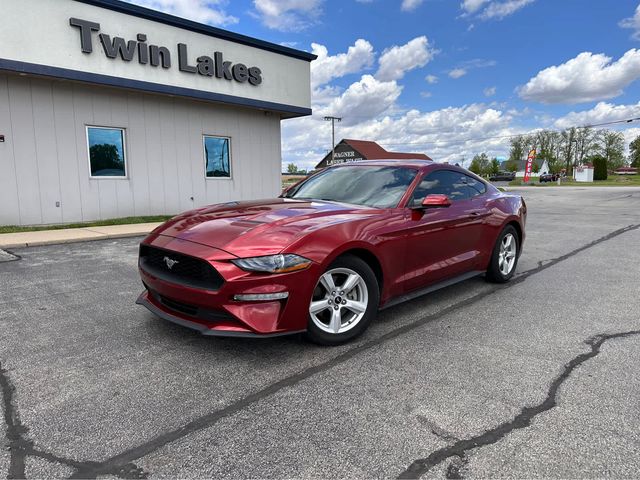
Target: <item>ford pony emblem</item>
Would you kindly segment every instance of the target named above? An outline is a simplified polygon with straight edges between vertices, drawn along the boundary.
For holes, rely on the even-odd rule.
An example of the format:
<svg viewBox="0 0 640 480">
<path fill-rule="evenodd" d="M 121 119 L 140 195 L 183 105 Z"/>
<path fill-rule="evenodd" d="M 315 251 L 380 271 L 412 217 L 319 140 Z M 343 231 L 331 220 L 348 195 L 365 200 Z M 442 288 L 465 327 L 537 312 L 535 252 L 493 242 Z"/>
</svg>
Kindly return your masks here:
<svg viewBox="0 0 640 480">
<path fill-rule="evenodd" d="M 168 269 L 171 270 L 175 264 L 179 263 L 179 261 L 175 260 L 172 259 L 166 256 L 163 259 Z"/>
</svg>

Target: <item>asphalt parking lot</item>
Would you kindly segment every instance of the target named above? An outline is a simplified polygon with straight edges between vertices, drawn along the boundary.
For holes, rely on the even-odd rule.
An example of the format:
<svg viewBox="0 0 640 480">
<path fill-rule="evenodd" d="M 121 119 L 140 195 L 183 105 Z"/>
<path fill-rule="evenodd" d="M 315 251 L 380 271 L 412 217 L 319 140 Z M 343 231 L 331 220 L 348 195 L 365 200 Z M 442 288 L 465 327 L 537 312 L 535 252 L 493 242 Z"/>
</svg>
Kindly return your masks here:
<svg viewBox="0 0 640 480">
<path fill-rule="evenodd" d="M 640 236 L 640 188 L 548 187 L 521 189 L 529 207 L 526 244 L 516 279 L 505 286 L 494 286 L 479 277 L 385 311 L 361 340 L 335 349 L 310 345 L 298 336 L 259 340 L 209 338 L 160 320 L 133 303 L 142 288 L 136 270 L 137 239 L 111 240 L 13 250 L 22 260 L 0 262 L 0 383 L 5 426 L 0 427 L 0 474 L 13 478 L 101 477 L 142 478 L 170 477 L 193 478 L 321 478 L 624 477 L 636 477 L 640 469 Z"/>
</svg>

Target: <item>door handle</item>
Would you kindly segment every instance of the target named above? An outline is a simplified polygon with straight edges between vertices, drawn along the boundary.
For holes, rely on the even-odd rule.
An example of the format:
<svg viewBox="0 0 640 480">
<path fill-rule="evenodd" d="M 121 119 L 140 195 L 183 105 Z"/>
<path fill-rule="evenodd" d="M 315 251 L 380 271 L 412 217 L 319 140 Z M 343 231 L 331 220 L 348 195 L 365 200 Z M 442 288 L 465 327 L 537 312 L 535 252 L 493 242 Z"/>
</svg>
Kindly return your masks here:
<svg viewBox="0 0 640 480">
<path fill-rule="evenodd" d="M 475 211 L 470 211 L 468 214 L 468 218 L 481 218 L 490 215 L 490 212 L 489 212 L 485 210 L 473 210 Z"/>
</svg>

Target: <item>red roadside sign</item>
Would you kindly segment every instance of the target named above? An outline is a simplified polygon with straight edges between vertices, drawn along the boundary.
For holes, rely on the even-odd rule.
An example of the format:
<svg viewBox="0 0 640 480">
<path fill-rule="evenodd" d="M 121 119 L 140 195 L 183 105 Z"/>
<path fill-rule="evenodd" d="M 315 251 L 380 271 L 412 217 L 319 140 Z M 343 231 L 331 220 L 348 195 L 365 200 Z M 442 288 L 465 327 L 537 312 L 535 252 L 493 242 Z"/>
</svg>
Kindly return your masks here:
<svg viewBox="0 0 640 480">
<path fill-rule="evenodd" d="M 528 182 L 531 176 L 532 170 L 532 165 L 535 158 L 536 153 L 536 149 L 531 149 L 533 150 L 530 150 L 528 155 L 525 169 L 524 182 Z"/>
</svg>

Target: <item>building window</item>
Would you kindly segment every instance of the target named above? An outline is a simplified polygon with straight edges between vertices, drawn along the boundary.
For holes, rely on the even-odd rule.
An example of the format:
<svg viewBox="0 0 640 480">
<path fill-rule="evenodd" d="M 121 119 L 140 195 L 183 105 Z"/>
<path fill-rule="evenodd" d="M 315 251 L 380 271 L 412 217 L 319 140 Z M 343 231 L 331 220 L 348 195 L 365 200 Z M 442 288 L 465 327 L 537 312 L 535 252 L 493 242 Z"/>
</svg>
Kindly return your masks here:
<svg viewBox="0 0 640 480">
<path fill-rule="evenodd" d="M 204 136 L 203 140 L 205 161 L 205 176 L 208 178 L 231 178 L 230 161 L 230 138 L 224 137 L 208 136 Z"/>
<path fill-rule="evenodd" d="M 91 177 L 97 177 L 101 178 L 110 177 L 122 178 L 126 177 L 125 138 L 125 133 L 124 129 L 118 128 L 96 127 L 87 127 L 87 136 Z"/>
</svg>

